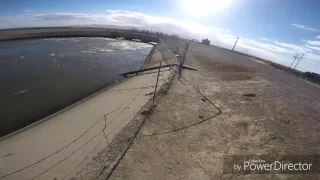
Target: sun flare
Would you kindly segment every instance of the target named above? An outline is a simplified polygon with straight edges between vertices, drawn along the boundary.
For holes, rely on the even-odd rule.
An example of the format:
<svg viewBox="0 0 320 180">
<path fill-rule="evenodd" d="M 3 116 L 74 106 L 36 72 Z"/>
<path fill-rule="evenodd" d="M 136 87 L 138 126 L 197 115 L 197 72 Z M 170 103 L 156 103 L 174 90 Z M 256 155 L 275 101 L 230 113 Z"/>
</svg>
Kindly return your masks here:
<svg viewBox="0 0 320 180">
<path fill-rule="evenodd" d="M 230 5 L 232 1 L 233 0 L 180 0 L 180 5 L 183 11 L 188 14 L 199 17 L 203 17 L 213 15 L 220 12 L 224 11 L 226 7 Z"/>
</svg>

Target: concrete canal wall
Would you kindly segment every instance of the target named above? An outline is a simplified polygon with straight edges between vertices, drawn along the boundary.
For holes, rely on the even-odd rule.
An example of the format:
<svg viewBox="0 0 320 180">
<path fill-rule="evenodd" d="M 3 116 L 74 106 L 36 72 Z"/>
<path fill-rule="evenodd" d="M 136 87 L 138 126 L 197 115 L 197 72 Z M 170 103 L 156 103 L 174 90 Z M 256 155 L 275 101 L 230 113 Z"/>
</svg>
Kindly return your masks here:
<svg viewBox="0 0 320 180">
<path fill-rule="evenodd" d="M 113 139 L 135 116 L 140 110 L 152 97 L 157 81 L 159 82 L 157 90 L 168 81 L 174 72 L 174 69 L 166 68 L 161 72 L 158 81 L 157 74 L 157 70 L 129 78 L 111 87 L 105 89 L 59 112 L 25 128 L 0 139 L 0 178 L 4 178 L 9 180 L 24 179 L 62 179 L 74 176 L 79 171 L 83 168 L 92 171 L 85 166 L 98 152 L 108 149 L 110 143 Z M 161 62 L 165 63 L 158 52 L 163 49 L 160 43 L 151 53 L 150 63 L 156 62 L 155 65 Z M 31 30 L 25 34 L 18 31 L 12 33 L 10 37 L 15 38 L 22 38 L 32 37 L 37 38 L 37 34 L 36 30 Z M 47 37 L 52 36 L 62 35 L 60 31 L 55 32 L 45 29 L 41 33 L 46 35 Z M 168 56 L 173 62 L 176 57 L 172 55 L 169 47 Z M 73 31 L 66 31 L 63 35 L 72 34 Z M 176 47 L 177 43 L 172 43 L 172 47 Z M 97 34 L 102 32 L 89 31 Z M 5 33 L 1 32 L 2 39 Z"/>
</svg>

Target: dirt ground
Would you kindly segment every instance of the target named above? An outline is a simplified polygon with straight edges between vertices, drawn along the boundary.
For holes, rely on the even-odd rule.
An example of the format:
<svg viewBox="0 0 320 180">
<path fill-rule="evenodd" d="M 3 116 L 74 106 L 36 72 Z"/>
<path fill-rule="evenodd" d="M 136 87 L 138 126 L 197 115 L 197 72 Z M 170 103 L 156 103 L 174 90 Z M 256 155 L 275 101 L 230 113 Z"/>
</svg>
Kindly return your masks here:
<svg viewBox="0 0 320 180">
<path fill-rule="evenodd" d="M 320 148 L 320 117 L 319 88 L 294 77 L 244 57 L 224 50 L 195 43 L 191 43 L 187 55 L 186 64 L 198 69 L 198 71 L 190 71 L 184 70 L 180 80 L 175 77 L 168 92 L 160 98 L 157 105 L 146 119 L 135 140 L 116 167 L 109 178 L 118 180 L 125 179 L 143 180 L 148 179 L 198 179 L 313 179 L 320 179 L 319 175 L 257 174 L 243 175 L 223 174 L 223 155 L 318 155 Z M 141 123 L 142 115 L 137 115 L 135 119 L 119 134 L 112 143 L 114 147 L 98 154 L 96 161 L 105 156 L 114 156 L 123 150 L 128 138 L 137 125 Z M 78 175 L 79 179 L 88 179 L 81 177 L 81 171 Z M 110 175 L 109 171 L 101 177 Z"/>
</svg>

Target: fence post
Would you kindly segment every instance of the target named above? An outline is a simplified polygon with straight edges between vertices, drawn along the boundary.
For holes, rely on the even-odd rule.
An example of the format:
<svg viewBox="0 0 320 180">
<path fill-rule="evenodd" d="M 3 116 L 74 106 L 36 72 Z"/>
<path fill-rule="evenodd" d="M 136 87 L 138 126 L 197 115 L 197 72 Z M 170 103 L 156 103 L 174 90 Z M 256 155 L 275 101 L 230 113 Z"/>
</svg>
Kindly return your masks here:
<svg viewBox="0 0 320 180">
<path fill-rule="evenodd" d="M 154 91 L 153 102 L 152 104 L 154 104 L 156 93 L 157 88 L 158 84 L 159 77 L 161 65 L 161 61 L 160 64 L 158 71 L 157 79 L 155 89 Z"/>
</svg>

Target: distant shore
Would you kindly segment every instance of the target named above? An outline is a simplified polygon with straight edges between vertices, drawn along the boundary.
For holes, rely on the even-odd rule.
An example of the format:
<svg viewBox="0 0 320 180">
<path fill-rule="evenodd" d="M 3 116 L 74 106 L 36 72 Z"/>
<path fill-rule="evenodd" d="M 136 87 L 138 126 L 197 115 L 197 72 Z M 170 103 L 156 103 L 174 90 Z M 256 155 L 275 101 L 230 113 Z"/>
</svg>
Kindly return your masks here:
<svg viewBox="0 0 320 180">
<path fill-rule="evenodd" d="M 0 41 L 17 40 L 25 39 L 42 38 L 47 38 L 70 37 L 107 37 L 111 38 L 122 37 L 127 40 L 139 39 L 143 42 L 157 42 L 159 35 L 152 33 L 147 33 L 132 29 L 119 29 L 107 27 L 41 27 L 37 28 L 30 28 L 8 29 L 4 29 L 0 30 Z"/>
</svg>

